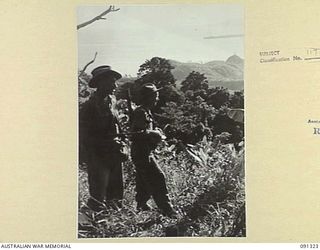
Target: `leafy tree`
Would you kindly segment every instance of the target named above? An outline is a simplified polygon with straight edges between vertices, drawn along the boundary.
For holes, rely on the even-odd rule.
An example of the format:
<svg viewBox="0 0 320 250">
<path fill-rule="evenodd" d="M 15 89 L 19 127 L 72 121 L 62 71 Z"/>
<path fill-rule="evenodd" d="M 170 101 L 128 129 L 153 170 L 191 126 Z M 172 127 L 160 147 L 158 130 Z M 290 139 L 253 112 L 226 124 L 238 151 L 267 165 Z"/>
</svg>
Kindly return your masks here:
<svg viewBox="0 0 320 250">
<path fill-rule="evenodd" d="M 174 137 L 186 143 L 194 143 L 194 133 L 197 128 L 202 123 L 205 127 L 208 122 L 208 119 L 213 119 L 216 111 L 213 107 L 209 105 L 199 96 L 193 101 L 186 99 L 184 103 L 181 106 L 174 102 L 168 102 L 162 109 L 162 114 L 157 116 L 157 121 L 159 126 L 163 128 L 168 124 L 176 131 Z"/>
<path fill-rule="evenodd" d="M 169 85 L 164 87 L 160 90 L 159 97 L 160 95 L 159 101 L 157 106 L 162 107 L 168 102 L 172 101 L 178 104 L 182 104 L 184 100 L 184 96 L 177 88 L 172 85 Z"/>
<path fill-rule="evenodd" d="M 230 101 L 230 107 L 235 108 L 239 108 L 243 109 L 244 107 L 244 95 L 243 91 L 237 91 L 231 96 Z"/>
<path fill-rule="evenodd" d="M 192 71 L 181 84 L 181 89 L 184 93 L 185 92 L 189 90 L 196 91 L 203 90 L 207 90 L 208 88 L 208 82 L 206 77 L 202 74 L 198 72 L 194 71 Z"/>
<path fill-rule="evenodd" d="M 78 100 L 80 107 L 84 101 L 85 102 L 88 99 L 90 95 L 93 91 L 93 89 L 89 88 L 88 83 L 91 78 L 89 75 L 84 72 L 79 72 L 78 83 Z"/>
<path fill-rule="evenodd" d="M 207 100 L 206 100 L 208 104 L 213 106 L 214 108 L 218 109 L 222 107 L 223 106 L 228 106 L 229 102 L 230 95 L 227 88 L 222 87 L 214 87 L 216 88 L 209 89 L 208 94 Z"/>
<path fill-rule="evenodd" d="M 139 105 L 139 101 L 140 97 L 139 94 L 139 90 L 141 86 L 147 83 L 153 83 L 158 88 L 162 88 L 159 93 L 159 101 L 156 110 L 157 112 L 161 112 L 160 108 L 164 106 L 166 103 L 171 101 L 181 103 L 183 100 L 183 95 L 176 89 L 174 76 L 172 75 L 171 70 L 174 68 L 167 59 L 158 57 L 153 57 L 152 59 L 148 60 L 140 66 L 138 73 L 138 78 L 135 82 L 130 88 L 132 96 L 132 100 Z"/>
<path fill-rule="evenodd" d="M 172 85 L 175 86 L 175 81 L 174 77 L 170 71 L 174 68 L 167 59 L 158 57 L 153 57 L 152 59 L 148 60 L 146 60 L 146 62 L 140 66 L 138 73 L 138 77 L 139 79 L 137 81 L 143 84 L 146 83 L 151 83 L 155 84 L 157 88 L 163 87 L 168 85 Z"/>
<path fill-rule="evenodd" d="M 119 84 L 115 91 L 115 95 L 117 99 L 118 100 L 122 99 L 127 100 L 128 98 L 128 88 L 129 90 L 134 83 L 134 81 L 129 81 L 124 83 L 120 85 Z"/>
</svg>

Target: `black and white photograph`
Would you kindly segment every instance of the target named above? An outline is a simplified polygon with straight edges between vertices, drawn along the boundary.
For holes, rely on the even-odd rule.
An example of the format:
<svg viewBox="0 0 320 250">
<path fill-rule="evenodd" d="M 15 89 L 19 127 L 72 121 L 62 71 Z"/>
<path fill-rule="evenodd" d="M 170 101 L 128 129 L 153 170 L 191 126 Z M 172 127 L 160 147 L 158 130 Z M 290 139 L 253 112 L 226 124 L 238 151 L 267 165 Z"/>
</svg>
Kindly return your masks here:
<svg viewBox="0 0 320 250">
<path fill-rule="evenodd" d="M 245 161 L 244 48 L 244 7 L 239 4 L 217 4 L 213 4 L 101 5 L 80 5 L 77 9 L 78 75 L 78 167 L 78 207 L 78 238 L 169 237 L 246 237 Z"/>
</svg>

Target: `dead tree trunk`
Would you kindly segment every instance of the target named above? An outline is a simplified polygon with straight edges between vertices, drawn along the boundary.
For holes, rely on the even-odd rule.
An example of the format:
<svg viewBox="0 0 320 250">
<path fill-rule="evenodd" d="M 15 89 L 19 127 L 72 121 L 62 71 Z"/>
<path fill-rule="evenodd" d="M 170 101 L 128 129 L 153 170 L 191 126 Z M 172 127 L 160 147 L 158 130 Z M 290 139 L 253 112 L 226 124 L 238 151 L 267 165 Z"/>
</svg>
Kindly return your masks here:
<svg viewBox="0 0 320 250">
<path fill-rule="evenodd" d="M 106 18 L 104 16 L 111 12 L 115 12 L 119 10 L 120 10 L 120 8 L 116 9 L 115 8 L 114 6 L 109 6 L 109 8 L 105 11 L 103 12 L 99 15 L 95 17 L 90 20 L 85 22 L 78 25 L 77 26 L 77 30 L 79 30 L 79 29 L 87 26 L 91 24 L 96 21 L 101 20 L 106 20 Z"/>
</svg>

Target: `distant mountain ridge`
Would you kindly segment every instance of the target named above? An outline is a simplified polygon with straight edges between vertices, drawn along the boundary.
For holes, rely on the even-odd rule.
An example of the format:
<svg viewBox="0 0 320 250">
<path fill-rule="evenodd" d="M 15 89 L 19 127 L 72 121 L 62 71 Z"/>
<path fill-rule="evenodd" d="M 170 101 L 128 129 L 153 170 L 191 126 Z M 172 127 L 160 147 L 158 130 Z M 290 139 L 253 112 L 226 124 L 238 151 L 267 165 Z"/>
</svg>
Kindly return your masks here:
<svg viewBox="0 0 320 250">
<path fill-rule="evenodd" d="M 199 63 L 184 63 L 173 60 L 169 60 L 171 65 L 175 67 L 172 71 L 172 73 L 177 81 L 177 85 L 180 86 L 180 84 L 192 71 L 196 71 L 202 73 L 207 77 L 208 81 L 210 87 L 218 86 L 222 86 L 230 89 L 231 90 L 242 90 L 244 83 L 243 84 L 244 75 L 243 77 L 244 60 L 237 55 L 233 55 L 225 61 L 211 61 L 203 64 Z"/>
<path fill-rule="evenodd" d="M 210 87 L 221 86 L 227 88 L 232 91 L 236 91 L 243 90 L 244 86 L 244 78 L 243 74 L 244 64 L 244 60 L 236 55 L 234 55 L 229 57 L 226 61 L 218 60 L 212 61 L 205 63 L 201 63 L 191 62 L 185 63 L 174 60 L 169 60 L 170 64 L 175 68 L 171 71 L 176 81 L 177 87 L 180 88 L 181 83 L 192 71 L 196 71 L 206 75 Z M 137 77 L 125 76 L 119 80 L 120 85 L 126 82 L 135 81 Z"/>
</svg>

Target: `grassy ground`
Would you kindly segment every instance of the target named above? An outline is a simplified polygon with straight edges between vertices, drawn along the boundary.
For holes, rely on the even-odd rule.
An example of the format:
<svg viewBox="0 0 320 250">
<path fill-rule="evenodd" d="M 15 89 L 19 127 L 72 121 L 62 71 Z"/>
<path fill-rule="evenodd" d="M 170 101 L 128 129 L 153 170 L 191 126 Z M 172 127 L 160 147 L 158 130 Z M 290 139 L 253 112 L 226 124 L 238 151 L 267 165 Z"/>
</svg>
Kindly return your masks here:
<svg viewBox="0 0 320 250">
<path fill-rule="evenodd" d="M 204 141 L 192 147 L 187 147 L 177 154 L 175 148 L 164 145 L 157 150 L 156 155 L 160 165 L 165 174 L 168 188 L 173 207 L 178 213 L 178 218 L 172 219 L 160 215 L 153 202 L 148 203 L 155 209 L 139 213 L 135 210 L 136 204 L 134 199 L 135 193 L 134 167 L 130 161 L 124 163 L 124 173 L 125 191 L 122 209 L 109 209 L 99 213 L 92 212 L 86 206 L 88 195 L 87 175 L 85 169 L 85 165 L 81 165 L 79 169 L 79 229 L 78 233 L 80 238 L 123 237 L 151 237 L 176 236 L 237 237 L 246 236 L 245 223 L 244 154 L 235 152 L 229 145 L 224 145 L 216 141 L 210 142 Z"/>
</svg>

